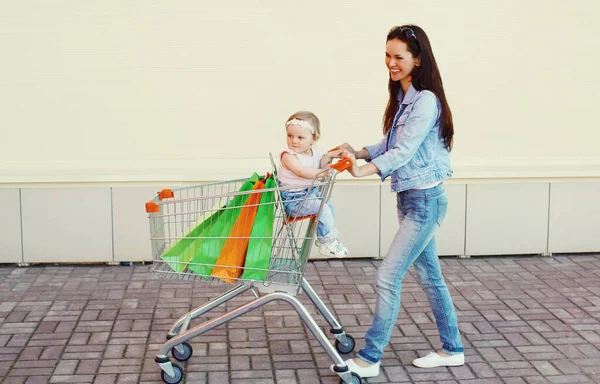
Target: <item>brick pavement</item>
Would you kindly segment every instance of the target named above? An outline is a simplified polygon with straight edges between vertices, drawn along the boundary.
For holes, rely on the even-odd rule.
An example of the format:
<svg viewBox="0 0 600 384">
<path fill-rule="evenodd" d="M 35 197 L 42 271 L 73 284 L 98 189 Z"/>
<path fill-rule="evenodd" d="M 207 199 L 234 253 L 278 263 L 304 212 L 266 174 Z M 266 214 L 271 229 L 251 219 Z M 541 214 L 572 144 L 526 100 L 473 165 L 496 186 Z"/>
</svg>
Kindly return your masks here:
<svg viewBox="0 0 600 384">
<path fill-rule="evenodd" d="M 439 345 L 437 331 L 424 294 L 411 271 L 404 284 L 401 315 L 382 365 L 381 376 L 367 383 L 463 383 L 468 384 L 600 383 L 600 255 L 578 255 L 570 257 L 508 257 L 463 259 L 443 258 L 443 270 L 456 303 L 467 356 L 467 365 L 456 368 L 419 369 L 410 365 L 411 360 Z M 137 265 L 132 267 L 96 265 L 15 267 L 0 265 L 0 383 L 5 384 L 30 383 L 163 383 L 154 356 L 167 331 L 178 317 L 226 289 L 224 285 L 210 286 L 202 283 L 159 279 L 149 274 L 149 266 Z M 194 355 L 184 366 L 187 383 L 261 383 L 292 384 L 337 383 L 338 379 L 327 369 L 331 362 L 321 347 L 308 332 L 293 309 L 287 303 L 272 303 L 192 341 Z M 308 280 L 360 346 L 370 321 L 374 300 L 374 275 L 379 261 L 372 260 L 310 261 L 306 274 Z M 304 295 L 298 295 L 320 325 L 326 325 Z M 249 300 L 249 293 L 226 304 L 231 308 Z M 223 313 L 224 309 L 214 309 L 206 318 Z"/>
</svg>

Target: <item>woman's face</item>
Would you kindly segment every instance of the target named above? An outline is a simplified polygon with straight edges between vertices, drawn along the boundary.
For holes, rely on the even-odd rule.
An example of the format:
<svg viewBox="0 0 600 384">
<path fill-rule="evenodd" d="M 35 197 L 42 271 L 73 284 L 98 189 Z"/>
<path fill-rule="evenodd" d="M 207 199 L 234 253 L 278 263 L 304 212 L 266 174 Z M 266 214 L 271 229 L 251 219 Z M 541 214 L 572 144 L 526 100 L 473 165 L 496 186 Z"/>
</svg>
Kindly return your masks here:
<svg viewBox="0 0 600 384">
<path fill-rule="evenodd" d="M 386 44 L 386 56 L 385 63 L 388 68 L 390 75 L 392 81 L 400 81 L 405 79 L 410 80 L 410 75 L 414 67 L 419 64 L 411 54 L 406 43 L 398 39 L 391 39 Z"/>
</svg>

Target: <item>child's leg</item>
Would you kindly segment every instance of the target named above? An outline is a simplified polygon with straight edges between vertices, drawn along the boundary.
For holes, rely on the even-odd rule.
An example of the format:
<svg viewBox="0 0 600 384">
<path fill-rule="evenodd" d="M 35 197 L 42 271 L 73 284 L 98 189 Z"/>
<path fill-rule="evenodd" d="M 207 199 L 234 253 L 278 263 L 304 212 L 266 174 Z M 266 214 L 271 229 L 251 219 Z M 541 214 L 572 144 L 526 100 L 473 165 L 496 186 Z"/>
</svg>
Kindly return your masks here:
<svg viewBox="0 0 600 384">
<path fill-rule="evenodd" d="M 327 202 L 323 207 L 319 220 L 317 228 L 317 235 L 320 241 L 323 243 L 332 241 L 335 238 L 337 238 L 338 232 L 335 226 L 335 217 L 334 213 L 333 206 L 331 202 Z"/>
<path fill-rule="evenodd" d="M 335 215 L 333 205 L 328 201 L 323 206 L 317 225 L 317 243 L 321 254 L 329 256 L 344 256 L 348 254 L 348 250 L 338 241 L 338 232 L 335 226 Z M 303 193 L 299 192 L 282 192 L 282 196 L 286 213 L 291 217 L 303 217 L 317 214 L 322 203 L 322 199 L 316 187 L 311 190 Z"/>
<path fill-rule="evenodd" d="M 287 214 L 292 217 L 301 217 L 315 215 L 318 213 L 322 200 L 315 187 L 311 191 L 305 192 L 285 192 L 284 200 L 286 200 L 285 205 Z"/>
<path fill-rule="evenodd" d="M 287 214 L 291 217 L 301 217 L 315 215 L 318 211 L 320 204 L 320 200 L 312 196 L 311 197 L 311 192 L 304 191 L 294 192 L 282 191 L 282 198 L 284 201 L 284 207 Z"/>
<path fill-rule="evenodd" d="M 324 205 L 317 228 L 317 235 L 318 237 L 317 244 L 322 255 L 342 257 L 348 255 L 348 250 L 338 239 L 339 232 L 335 226 L 335 214 L 332 203 L 328 202 Z"/>
</svg>

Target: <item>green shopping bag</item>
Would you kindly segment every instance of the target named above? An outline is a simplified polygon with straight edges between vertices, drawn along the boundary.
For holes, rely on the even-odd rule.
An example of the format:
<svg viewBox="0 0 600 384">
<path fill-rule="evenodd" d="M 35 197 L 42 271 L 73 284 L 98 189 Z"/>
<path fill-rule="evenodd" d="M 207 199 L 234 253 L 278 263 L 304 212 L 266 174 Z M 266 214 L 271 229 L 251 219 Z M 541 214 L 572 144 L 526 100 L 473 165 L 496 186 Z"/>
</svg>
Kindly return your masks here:
<svg viewBox="0 0 600 384">
<path fill-rule="evenodd" d="M 208 277 L 211 273 L 225 243 L 246 201 L 250 195 L 247 194 L 235 196 L 227 207 L 215 222 L 211 226 L 203 238 L 199 239 L 200 240 L 194 256 L 188 265 L 188 269 L 200 275 Z M 255 173 L 242 187 L 239 191 L 249 191 L 253 189 L 255 182 L 261 178 Z"/>
<path fill-rule="evenodd" d="M 174 246 L 162 255 L 161 258 L 176 272 L 181 273 L 184 271 L 191 258 L 195 255 L 197 246 L 199 241 L 198 237 L 206 236 L 206 232 L 210 229 L 211 224 L 215 222 L 223 212 L 222 208 L 205 220 L 188 234 Z"/>
<path fill-rule="evenodd" d="M 244 272 L 241 279 L 264 281 L 267 275 L 270 263 L 273 242 L 272 235 L 273 237 L 275 191 L 267 191 L 277 186 L 272 176 L 266 181 L 265 190 L 262 195 L 252 230 L 247 252 Z"/>
<path fill-rule="evenodd" d="M 223 281 L 230 283 L 234 283 L 242 275 L 251 234 L 262 195 L 262 191 L 250 195 L 240 212 L 239 216 L 229 235 L 214 266 L 211 276 L 216 277 Z M 253 189 L 254 192 L 263 190 L 268 177 L 263 180 L 256 182 Z"/>
<path fill-rule="evenodd" d="M 186 235 L 185 238 L 176 243 L 174 246 L 164 253 L 161 257 L 175 272 L 182 273 L 199 250 L 203 241 L 209 234 L 211 229 L 218 224 L 221 216 L 229 210 L 223 209 L 229 206 L 234 206 L 238 204 L 235 198 L 242 198 L 245 196 L 236 196 L 227 206 L 223 206 Z M 259 179 L 259 175 L 255 173 L 242 186 L 240 191 L 244 191 L 251 190 L 255 182 Z"/>
</svg>

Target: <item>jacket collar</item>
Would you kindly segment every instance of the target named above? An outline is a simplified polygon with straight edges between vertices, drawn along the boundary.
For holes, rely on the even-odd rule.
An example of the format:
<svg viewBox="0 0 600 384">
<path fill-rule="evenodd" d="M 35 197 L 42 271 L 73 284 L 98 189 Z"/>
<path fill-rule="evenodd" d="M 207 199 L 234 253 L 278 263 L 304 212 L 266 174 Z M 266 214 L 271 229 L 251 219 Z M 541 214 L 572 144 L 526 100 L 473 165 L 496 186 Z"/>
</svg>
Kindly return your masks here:
<svg viewBox="0 0 600 384">
<path fill-rule="evenodd" d="M 411 104 L 414 100 L 418 92 L 413 86 L 412 84 L 411 84 L 408 89 L 405 98 L 402 88 L 400 88 L 398 95 L 398 100 L 402 102 L 401 103 L 406 105 Z"/>
</svg>

